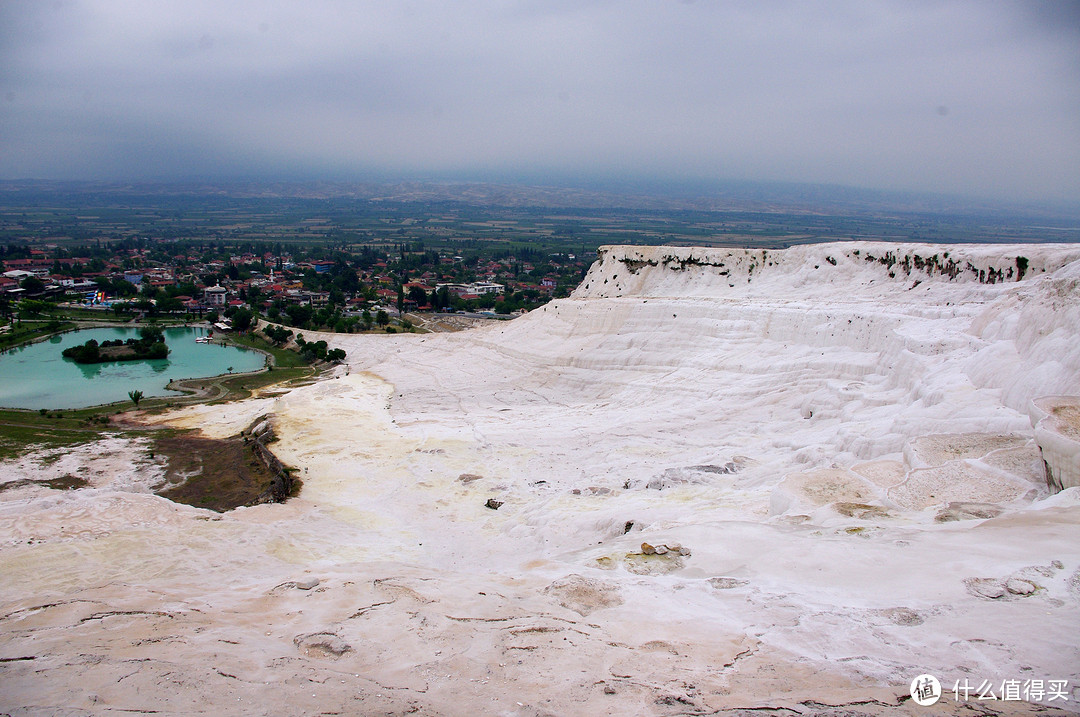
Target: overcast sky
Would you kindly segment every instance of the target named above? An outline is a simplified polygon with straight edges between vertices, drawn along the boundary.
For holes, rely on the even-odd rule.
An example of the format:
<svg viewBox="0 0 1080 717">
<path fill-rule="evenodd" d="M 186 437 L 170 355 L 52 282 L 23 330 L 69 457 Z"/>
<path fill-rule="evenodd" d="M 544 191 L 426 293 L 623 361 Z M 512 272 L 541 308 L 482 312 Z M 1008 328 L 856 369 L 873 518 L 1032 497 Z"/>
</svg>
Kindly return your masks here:
<svg viewBox="0 0 1080 717">
<path fill-rule="evenodd" d="M 248 178 L 276 179 L 392 177 L 706 179 L 818 182 L 888 189 L 919 189 L 1011 198 L 1080 201 L 1080 2 L 1016 2 L 929 0 L 826 2 L 627 0 L 288 1 L 0 0 L 0 178 Z"/>
</svg>

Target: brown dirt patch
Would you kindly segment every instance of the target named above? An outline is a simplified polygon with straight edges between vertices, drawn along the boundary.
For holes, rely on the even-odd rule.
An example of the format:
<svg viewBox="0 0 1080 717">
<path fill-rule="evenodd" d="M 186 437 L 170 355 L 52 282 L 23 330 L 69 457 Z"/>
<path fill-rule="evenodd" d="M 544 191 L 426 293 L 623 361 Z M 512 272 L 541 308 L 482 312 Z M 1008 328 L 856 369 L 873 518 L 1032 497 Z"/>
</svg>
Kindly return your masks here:
<svg viewBox="0 0 1080 717">
<path fill-rule="evenodd" d="M 60 477 L 47 480 L 43 480 L 21 479 L 0 484 L 0 492 L 10 489 L 31 485 L 35 485 L 57 490 L 68 490 L 82 488 L 88 486 L 88 481 L 83 478 L 68 474 L 66 474 Z"/>
<path fill-rule="evenodd" d="M 156 493 L 172 501 L 222 512 L 238 507 L 265 502 L 274 476 L 256 457 L 249 444 L 239 438 L 223 440 L 181 436 L 155 439 L 155 451 L 167 458 L 166 488 Z"/>
</svg>

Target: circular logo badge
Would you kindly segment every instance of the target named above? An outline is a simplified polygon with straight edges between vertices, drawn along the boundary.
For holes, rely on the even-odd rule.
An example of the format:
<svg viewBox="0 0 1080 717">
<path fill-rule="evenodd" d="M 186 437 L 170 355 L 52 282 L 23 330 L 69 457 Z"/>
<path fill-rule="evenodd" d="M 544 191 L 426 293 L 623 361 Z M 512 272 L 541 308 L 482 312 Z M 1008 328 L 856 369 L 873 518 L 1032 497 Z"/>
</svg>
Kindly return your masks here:
<svg viewBox="0 0 1080 717">
<path fill-rule="evenodd" d="M 937 678 L 928 674 L 922 674 L 917 677 L 911 682 L 910 689 L 910 693 L 912 698 L 915 703 L 921 706 L 928 706 L 933 705 L 938 702 L 942 695 L 941 686 Z"/>
</svg>

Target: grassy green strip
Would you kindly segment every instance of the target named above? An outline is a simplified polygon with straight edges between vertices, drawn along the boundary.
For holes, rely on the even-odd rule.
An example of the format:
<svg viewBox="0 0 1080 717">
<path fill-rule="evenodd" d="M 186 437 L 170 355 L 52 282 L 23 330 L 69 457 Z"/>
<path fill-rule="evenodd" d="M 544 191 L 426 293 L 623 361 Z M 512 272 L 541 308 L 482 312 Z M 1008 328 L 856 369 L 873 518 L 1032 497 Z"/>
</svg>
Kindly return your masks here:
<svg viewBox="0 0 1080 717">
<path fill-rule="evenodd" d="M 13 328 L 9 331 L 0 333 L 0 350 L 6 350 L 24 343 L 56 333 L 73 329 L 76 325 L 69 323 L 59 323 L 51 325 L 45 324 L 25 323 L 21 326 Z"/>
<path fill-rule="evenodd" d="M 278 368 L 258 374 L 232 377 L 221 381 L 221 385 L 228 389 L 229 394 L 211 403 L 218 403 L 249 398 L 254 390 L 279 383 L 283 383 L 309 377 L 314 374 L 314 370 L 309 367 L 295 367 L 293 368 Z"/>
<path fill-rule="evenodd" d="M 99 439 L 103 432 L 117 433 L 117 429 L 106 424 L 103 417 L 111 411 L 103 407 L 89 409 L 58 411 L 23 411 L 11 409 L 0 409 L 0 459 L 13 458 L 24 454 L 34 448 L 55 448 L 80 445 Z"/>
</svg>

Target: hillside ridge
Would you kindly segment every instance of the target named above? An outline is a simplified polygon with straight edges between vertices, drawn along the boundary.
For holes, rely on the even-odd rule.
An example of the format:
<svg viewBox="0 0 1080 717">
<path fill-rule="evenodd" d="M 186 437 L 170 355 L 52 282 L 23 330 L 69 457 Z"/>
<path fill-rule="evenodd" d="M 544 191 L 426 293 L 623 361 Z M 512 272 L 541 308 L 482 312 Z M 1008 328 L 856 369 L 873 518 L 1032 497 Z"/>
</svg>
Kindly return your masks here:
<svg viewBox="0 0 1080 717">
<path fill-rule="evenodd" d="M 868 284 L 886 282 L 907 287 L 913 282 L 974 283 L 984 285 L 1012 284 L 1056 271 L 1069 263 L 1080 261 L 1080 245 L 1042 244 L 969 245 L 872 242 L 836 242 L 791 247 L 786 249 L 748 249 L 691 247 L 606 245 L 598 248 L 598 258 L 573 294 L 574 298 L 608 298 L 620 296 L 721 296 L 740 293 L 755 282 L 783 279 L 793 288 L 816 283 Z"/>
</svg>

